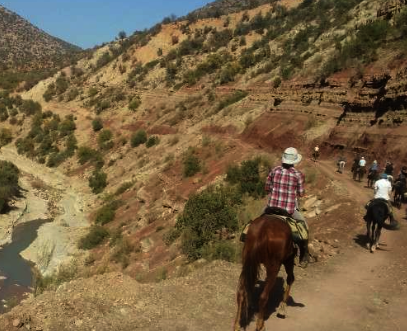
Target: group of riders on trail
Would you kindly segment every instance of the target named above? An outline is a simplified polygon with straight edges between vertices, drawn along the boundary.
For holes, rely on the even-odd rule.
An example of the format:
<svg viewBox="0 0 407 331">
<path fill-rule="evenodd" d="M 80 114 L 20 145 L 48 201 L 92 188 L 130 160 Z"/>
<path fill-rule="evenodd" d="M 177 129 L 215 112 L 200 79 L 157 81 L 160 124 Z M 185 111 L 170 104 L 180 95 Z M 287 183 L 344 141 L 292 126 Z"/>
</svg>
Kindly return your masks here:
<svg viewBox="0 0 407 331">
<path fill-rule="evenodd" d="M 266 181 L 265 188 L 267 194 L 267 206 L 264 211 L 263 215 L 275 215 L 286 216 L 285 221 L 289 223 L 290 221 L 295 223 L 294 227 L 290 224 L 293 234 L 293 239 L 300 250 L 300 266 L 304 268 L 308 265 L 309 259 L 308 245 L 309 229 L 308 225 L 304 217 L 301 213 L 299 207 L 298 198 L 305 197 L 305 175 L 294 166 L 300 162 L 302 157 L 295 148 L 291 147 L 285 150 L 282 156 L 282 164 L 272 169 L 269 173 Z M 387 209 L 386 218 L 390 218 L 390 224 L 396 226 L 397 222 L 394 217 L 392 205 L 390 196 L 395 187 L 400 189 L 403 199 L 407 186 L 407 167 L 403 166 L 398 177 L 395 181 L 395 185 L 392 187 L 394 166 L 391 162 L 387 162 L 383 174 L 379 174 L 379 166 L 376 159 L 369 168 L 368 173 L 368 177 L 371 181 L 374 188 L 374 197 L 366 206 L 366 210 L 374 202 L 385 202 Z M 357 156 L 354 161 L 352 168 L 352 172 L 366 172 L 366 168 L 367 162 L 364 157 Z M 341 154 L 338 159 L 337 163 L 338 167 L 338 172 L 343 173 L 346 162 L 345 156 Z M 314 162 L 318 158 L 319 154 L 319 147 L 315 146 L 313 153 Z M 250 225 L 247 225 L 242 234 L 242 241 L 243 241 Z M 365 219 L 367 222 L 367 213 Z"/>
</svg>

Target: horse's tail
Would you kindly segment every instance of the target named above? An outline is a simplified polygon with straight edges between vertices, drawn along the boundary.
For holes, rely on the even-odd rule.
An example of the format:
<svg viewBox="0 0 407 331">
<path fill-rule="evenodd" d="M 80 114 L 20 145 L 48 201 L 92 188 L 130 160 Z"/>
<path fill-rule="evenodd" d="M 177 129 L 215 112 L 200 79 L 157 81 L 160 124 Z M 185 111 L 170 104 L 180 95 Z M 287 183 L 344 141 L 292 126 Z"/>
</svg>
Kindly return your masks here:
<svg viewBox="0 0 407 331">
<path fill-rule="evenodd" d="M 243 265 L 242 270 L 239 281 L 239 287 L 242 291 L 241 290 L 242 298 L 242 309 L 245 313 L 245 320 L 248 321 L 249 311 L 249 305 L 254 288 L 259 275 L 260 263 L 258 259 L 259 254 L 258 253 L 259 246 L 260 246 L 258 241 L 255 241 L 251 247 L 245 247 L 243 257 Z"/>
<path fill-rule="evenodd" d="M 384 229 L 393 231 L 398 230 L 400 229 L 400 225 L 399 222 L 395 221 L 389 224 L 384 222 L 382 225 Z"/>
<path fill-rule="evenodd" d="M 388 217 L 388 208 L 385 203 L 380 203 L 382 204 L 373 206 L 371 211 L 371 215 L 374 221 L 385 229 L 388 230 L 399 230 L 400 227 L 398 222 L 396 221 L 390 223 L 390 224 L 386 223 L 386 221 Z"/>
</svg>

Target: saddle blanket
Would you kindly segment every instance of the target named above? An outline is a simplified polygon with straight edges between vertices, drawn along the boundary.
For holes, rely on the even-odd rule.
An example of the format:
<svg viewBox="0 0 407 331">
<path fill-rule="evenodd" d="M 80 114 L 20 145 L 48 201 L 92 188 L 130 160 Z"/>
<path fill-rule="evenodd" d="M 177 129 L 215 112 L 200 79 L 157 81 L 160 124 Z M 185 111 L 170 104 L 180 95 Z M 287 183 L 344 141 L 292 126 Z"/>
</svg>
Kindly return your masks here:
<svg viewBox="0 0 407 331">
<path fill-rule="evenodd" d="M 290 227 L 292 232 L 293 242 L 298 243 L 302 241 L 308 240 L 308 231 L 305 222 L 293 219 L 293 218 L 286 216 L 271 214 L 265 214 L 265 216 L 272 216 L 278 218 L 283 221 L 287 223 Z M 244 242 L 251 223 L 253 221 L 250 221 L 244 228 L 240 237 L 240 241 Z"/>
</svg>

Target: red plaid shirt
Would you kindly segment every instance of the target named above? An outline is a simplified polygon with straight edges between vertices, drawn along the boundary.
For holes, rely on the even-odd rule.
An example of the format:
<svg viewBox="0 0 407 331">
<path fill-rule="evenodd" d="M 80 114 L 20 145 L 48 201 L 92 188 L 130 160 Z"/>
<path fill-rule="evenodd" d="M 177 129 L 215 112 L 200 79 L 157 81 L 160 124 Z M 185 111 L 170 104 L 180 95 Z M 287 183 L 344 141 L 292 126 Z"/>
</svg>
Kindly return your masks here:
<svg viewBox="0 0 407 331">
<path fill-rule="evenodd" d="M 301 172 L 292 167 L 288 169 L 284 169 L 281 165 L 273 169 L 269 174 L 266 182 L 265 189 L 269 194 L 268 197 L 268 206 L 273 207 L 277 207 L 285 210 L 290 214 L 294 213 L 296 206 L 296 200 L 297 194 L 300 195 L 304 193 L 304 183 L 305 177 Z"/>
</svg>

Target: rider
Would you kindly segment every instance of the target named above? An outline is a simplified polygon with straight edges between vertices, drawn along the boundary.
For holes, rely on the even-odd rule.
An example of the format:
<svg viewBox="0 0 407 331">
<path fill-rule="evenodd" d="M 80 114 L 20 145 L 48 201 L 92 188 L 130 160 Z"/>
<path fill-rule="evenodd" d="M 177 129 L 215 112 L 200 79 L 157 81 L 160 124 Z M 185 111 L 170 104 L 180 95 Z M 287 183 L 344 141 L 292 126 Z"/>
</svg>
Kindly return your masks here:
<svg viewBox="0 0 407 331">
<path fill-rule="evenodd" d="M 375 159 L 369 169 L 369 172 L 378 171 L 378 163 Z"/>
<path fill-rule="evenodd" d="M 390 195 L 392 190 L 392 188 L 391 184 L 388 179 L 387 174 L 383 173 L 380 180 L 376 181 L 375 185 L 374 186 L 374 193 L 375 191 L 374 199 L 381 199 L 386 201 L 387 203 L 390 222 L 392 224 L 396 223 L 396 221 L 393 214 L 393 210 L 390 199 Z"/>
<path fill-rule="evenodd" d="M 304 217 L 299 211 L 298 206 L 297 197 L 303 197 L 305 194 L 304 184 L 305 180 L 305 175 L 293 167 L 301 161 L 302 157 L 295 148 L 290 147 L 285 150 L 282 159 L 282 165 L 276 167 L 270 171 L 265 185 L 265 189 L 268 194 L 268 199 L 267 206 L 280 208 L 288 212 L 294 219 L 305 223 L 307 229 L 308 231 L 308 225 Z M 300 245 L 300 266 L 306 268 L 309 261 L 308 244 L 308 240 L 304 240 Z"/>
<path fill-rule="evenodd" d="M 352 170 L 352 173 L 356 171 L 359 166 L 360 159 L 360 155 L 358 154 L 357 154 L 354 159 L 353 162 L 351 172 Z"/>
<path fill-rule="evenodd" d="M 403 166 L 401 169 L 400 173 L 397 179 L 397 181 L 400 181 L 404 186 L 405 188 L 407 185 L 407 166 Z"/>
<path fill-rule="evenodd" d="M 364 169 L 366 165 L 366 161 L 364 157 L 362 156 L 359 162 L 359 166 Z"/>
<path fill-rule="evenodd" d="M 388 161 L 387 160 L 385 167 L 385 174 L 390 175 L 388 176 L 393 176 L 393 174 L 394 168 L 392 162 Z"/>
</svg>

